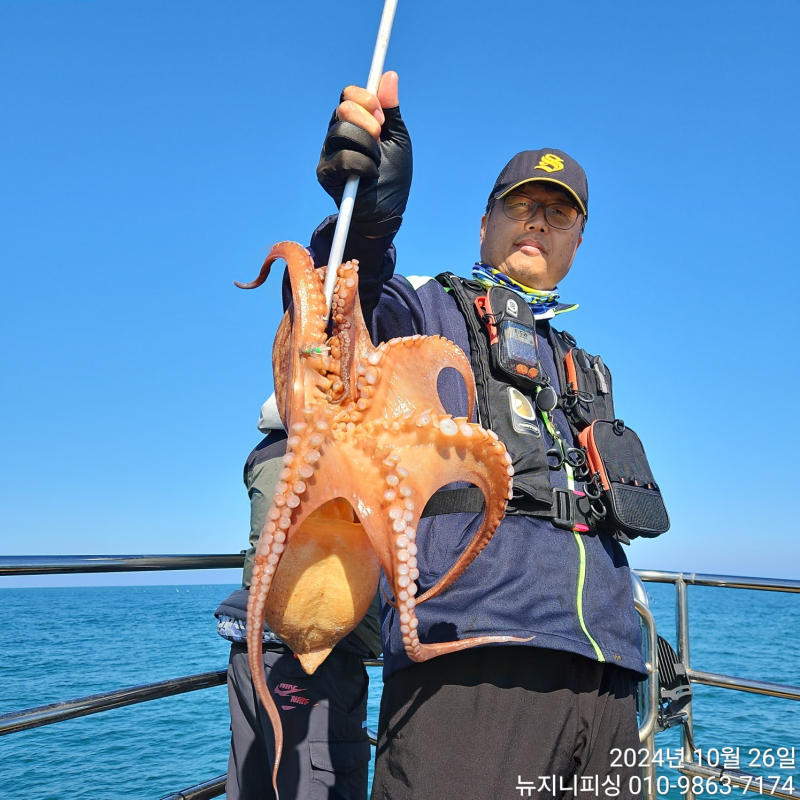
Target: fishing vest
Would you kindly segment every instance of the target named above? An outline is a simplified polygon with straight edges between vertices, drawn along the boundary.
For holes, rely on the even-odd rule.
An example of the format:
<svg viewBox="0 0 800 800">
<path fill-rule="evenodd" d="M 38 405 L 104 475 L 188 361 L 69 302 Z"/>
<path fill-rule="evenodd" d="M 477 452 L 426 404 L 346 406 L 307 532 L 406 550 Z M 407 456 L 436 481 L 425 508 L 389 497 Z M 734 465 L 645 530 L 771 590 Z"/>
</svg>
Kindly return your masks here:
<svg viewBox="0 0 800 800">
<path fill-rule="evenodd" d="M 537 398 L 550 383 L 545 375 L 536 375 L 540 383 L 515 380 L 497 367 L 497 355 L 492 353 L 491 322 L 499 322 L 497 314 L 488 314 L 485 306 L 487 292 L 479 283 L 445 272 L 435 278 L 449 291 L 466 322 L 481 425 L 495 432 L 509 451 L 515 473 L 513 495 L 506 513 L 548 518 L 559 528 L 586 532 L 598 529 L 599 518 L 592 508 L 593 498 L 571 484 L 569 488 L 553 488 L 548 476 L 559 456 L 547 443 L 543 431 L 545 415 L 537 414 Z M 549 326 L 548 336 L 558 375 L 559 393 L 551 386 L 553 407 L 556 403 L 564 412 L 576 443 L 582 431 L 597 420 L 615 420 L 611 374 L 601 358 L 578 348 L 576 340 L 567 332 L 559 332 Z M 438 492 L 426 507 L 423 517 L 459 511 L 480 511 L 483 506 L 483 496 L 476 488 Z M 583 450 L 569 446 L 577 462 L 586 457 Z M 591 478 L 585 469 L 576 468 L 575 477 L 579 480 Z M 517 363 L 517 371 L 526 368 Z M 517 295 L 521 307 L 525 302 Z M 529 366 L 532 375 L 536 368 Z"/>
</svg>

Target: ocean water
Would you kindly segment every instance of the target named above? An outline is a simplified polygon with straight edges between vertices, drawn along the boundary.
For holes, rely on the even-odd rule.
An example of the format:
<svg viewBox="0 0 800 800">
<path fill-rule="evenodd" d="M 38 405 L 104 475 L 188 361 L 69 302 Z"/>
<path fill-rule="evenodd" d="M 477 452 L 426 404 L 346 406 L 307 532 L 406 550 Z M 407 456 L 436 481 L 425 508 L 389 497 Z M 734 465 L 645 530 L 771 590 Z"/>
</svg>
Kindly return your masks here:
<svg viewBox="0 0 800 800">
<path fill-rule="evenodd" d="M 145 683 L 225 668 L 229 646 L 216 635 L 213 610 L 235 586 L 175 586 L 9 589 L 0 591 L 6 610 L 5 632 L 0 650 L 0 713 Z M 104 800 L 115 797 L 154 800 L 225 772 L 229 739 L 226 690 L 222 686 L 93 715 L 0 738 L 0 800 Z M 698 669 L 800 686 L 800 595 L 690 586 L 689 591 L 692 665 Z M 706 687 L 695 687 L 695 743 L 704 749 L 739 748 L 740 768 L 765 775 L 781 775 L 781 786 L 790 777 L 800 789 L 800 705 L 795 702 Z M 674 589 L 670 585 L 646 584 L 660 633 L 675 645 Z M 376 729 L 380 688 L 380 669 L 371 669 L 369 726 Z M 657 745 L 667 763 L 680 745 L 677 729 L 658 734 Z M 795 765 L 779 766 L 778 748 L 794 749 Z M 677 774 L 664 769 L 674 787 L 661 795 L 680 798 Z M 761 762 L 776 758 L 773 767 L 749 766 L 756 757 Z M 733 788 L 730 797 L 745 796 L 741 789 Z"/>
</svg>

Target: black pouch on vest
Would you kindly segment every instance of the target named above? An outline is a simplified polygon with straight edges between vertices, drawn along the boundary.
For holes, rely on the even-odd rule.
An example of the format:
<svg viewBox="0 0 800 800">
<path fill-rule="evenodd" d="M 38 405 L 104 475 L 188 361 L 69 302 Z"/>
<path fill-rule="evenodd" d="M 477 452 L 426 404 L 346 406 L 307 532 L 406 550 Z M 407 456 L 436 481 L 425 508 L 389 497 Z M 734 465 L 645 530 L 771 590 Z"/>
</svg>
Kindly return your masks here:
<svg viewBox="0 0 800 800">
<path fill-rule="evenodd" d="M 513 382 L 529 390 L 538 385 L 546 385 L 547 381 L 542 370 L 539 358 L 535 322 L 531 309 L 520 295 L 506 287 L 494 286 L 487 291 L 485 306 L 486 324 L 494 327 L 494 336 L 490 335 L 490 351 L 493 367 L 505 375 Z"/>
<path fill-rule="evenodd" d="M 580 444 L 586 449 L 589 466 L 600 485 L 594 488 L 599 490 L 606 513 L 605 523 L 632 538 L 639 536 L 653 538 L 667 531 L 670 526 L 669 517 L 659 488 L 654 479 L 644 450 L 638 435 L 620 420 L 597 420 L 583 430 L 579 436 Z M 587 494 L 592 490 L 590 483 L 587 487 Z"/>
<path fill-rule="evenodd" d="M 614 420 L 611 374 L 600 356 L 592 356 L 583 349 L 572 347 L 566 353 L 564 360 L 564 368 L 566 384 L 563 388 L 562 406 L 570 421 L 577 430 L 581 430 L 596 420 Z"/>
</svg>

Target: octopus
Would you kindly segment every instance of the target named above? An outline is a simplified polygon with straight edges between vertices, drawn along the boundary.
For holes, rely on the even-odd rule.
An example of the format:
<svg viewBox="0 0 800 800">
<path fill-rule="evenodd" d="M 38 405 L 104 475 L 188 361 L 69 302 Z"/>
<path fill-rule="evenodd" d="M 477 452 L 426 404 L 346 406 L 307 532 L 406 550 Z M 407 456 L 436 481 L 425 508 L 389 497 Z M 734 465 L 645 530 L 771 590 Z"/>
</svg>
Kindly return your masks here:
<svg viewBox="0 0 800 800">
<path fill-rule="evenodd" d="M 338 266 L 329 330 L 323 284 L 326 268 L 315 269 L 310 253 L 297 243 L 285 242 L 273 246 L 254 282 L 236 285 L 247 290 L 263 285 L 275 260 L 285 259 L 292 287 L 292 304 L 278 328 L 273 348 L 274 382 L 279 413 L 288 434 L 284 464 L 257 548 L 247 611 L 248 660 L 256 690 L 276 733 L 273 783 L 277 796 L 277 777 L 283 743 L 280 718 L 265 679 L 262 657 L 263 621 L 291 648 L 308 674 L 313 673 L 337 643 L 358 625 L 376 593 L 382 569 L 392 593 L 384 598 L 397 609 L 405 652 L 416 662 L 479 645 L 523 640 L 508 636 L 483 636 L 443 643 L 422 643 L 415 608 L 449 588 L 486 546 L 503 518 L 512 487 L 511 458 L 495 433 L 471 422 L 475 399 L 474 380 L 468 359 L 454 343 L 442 337 L 415 335 L 373 345 L 365 324 L 358 296 L 358 261 Z M 486 511 L 480 528 L 449 570 L 433 586 L 419 594 L 416 531 L 425 504 L 435 491 L 458 480 L 472 483 L 483 491 Z M 469 416 L 453 418 L 442 406 L 437 389 L 438 374 L 447 367 L 458 370 L 468 390 Z"/>
</svg>

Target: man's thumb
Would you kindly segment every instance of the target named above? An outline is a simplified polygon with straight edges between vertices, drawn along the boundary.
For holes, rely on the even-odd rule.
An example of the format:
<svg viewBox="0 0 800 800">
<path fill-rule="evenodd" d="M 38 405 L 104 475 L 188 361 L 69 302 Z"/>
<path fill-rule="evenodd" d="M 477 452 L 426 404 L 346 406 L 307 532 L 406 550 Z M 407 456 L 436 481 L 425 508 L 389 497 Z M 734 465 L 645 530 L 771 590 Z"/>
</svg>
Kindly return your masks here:
<svg viewBox="0 0 800 800">
<path fill-rule="evenodd" d="M 377 95 L 382 108 L 395 108 L 399 106 L 398 87 L 399 77 L 397 73 L 393 71 L 389 71 L 382 75 Z"/>
</svg>

